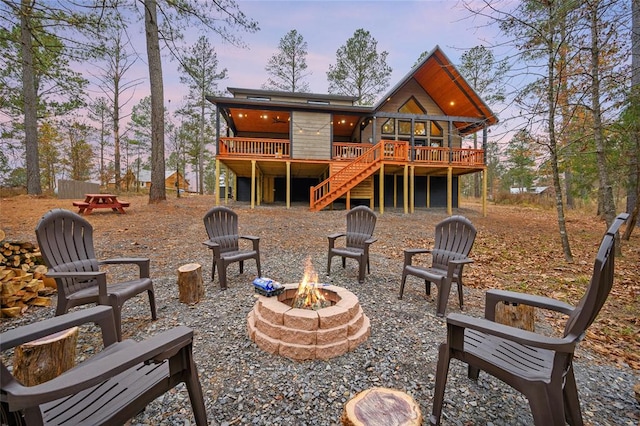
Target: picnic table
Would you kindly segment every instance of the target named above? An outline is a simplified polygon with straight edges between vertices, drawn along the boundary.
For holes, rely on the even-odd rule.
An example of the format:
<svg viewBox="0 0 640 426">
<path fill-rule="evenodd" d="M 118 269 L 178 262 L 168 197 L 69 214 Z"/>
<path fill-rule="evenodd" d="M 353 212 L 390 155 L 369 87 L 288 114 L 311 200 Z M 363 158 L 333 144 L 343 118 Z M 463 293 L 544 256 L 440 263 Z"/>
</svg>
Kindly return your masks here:
<svg viewBox="0 0 640 426">
<path fill-rule="evenodd" d="M 126 213 L 124 208 L 129 207 L 130 203 L 118 200 L 116 195 L 112 194 L 85 194 L 85 201 L 77 201 L 73 202 L 73 206 L 79 207 L 79 214 L 91 214 L 94 209 L 111 208 L 114 212 L 118 212 L 124 214 Z"/>
</svg>

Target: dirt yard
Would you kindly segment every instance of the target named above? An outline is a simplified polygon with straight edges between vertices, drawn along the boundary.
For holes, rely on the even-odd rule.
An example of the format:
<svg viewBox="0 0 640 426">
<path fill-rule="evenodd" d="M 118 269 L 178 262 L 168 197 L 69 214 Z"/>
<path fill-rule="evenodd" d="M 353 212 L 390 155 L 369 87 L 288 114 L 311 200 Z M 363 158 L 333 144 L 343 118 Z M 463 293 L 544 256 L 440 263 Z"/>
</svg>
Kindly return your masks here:
<svg viewBox="0 0 640 426">
<path fill-rule="evenodd" d="M 479 204 L 467 203 L 453 213 L 468 216 L 479 231 L 471 256 L 476 261 L 465 270 L 465 284 L 473 293 L 466 303 L 472 308 L 482 309 L 482 291 L 491 288 L 503 288 L 550 296 L 575 304 L 582 294 L 590 276 L 596 251 L 605 226 L 593 213 L 582 211 L 568 211 L 567 224 L 574 260 L 572 264 L 565 262 L 560 243 L 555 211 L 524 207 L 490 205 L 487 217 L 482 217 Z M 131 203 L 125 216 L 109 211 L 96 211 L 87 218 L 95 228 L 96 248 L 99 257 L 128 256 L 151 256 L 155 276 L 172 276 L 179 265 L 191 262 L 196 254 L 210 263 L 209 255 L 200 243 L 206 239 L 202 218 L 205 212 L 214 205 L 214 197 L 192 195 L 149 206 L 147 196 L 123 195 L 119 198 Z M 611 295 L 596 323 L 589 331 L 584 344 L 613 363 L 627 363 L 636 371 L 640 370 L 640 232 L 637 228 L 630 241 L 622 242 L 622 256 L 616 259 L 616 281 Z M 303 203 L 286 210 L 284 205 L 263 205 L 251 210 L 246 203 L 230 202 L 229 206 L 241 214 L 241 231 L 261 236 L 261 250 L 276 256 L 279 249 L 325 252 L 327 234 L 344 228 L 344 210 L 311 213 Z M 386 208 L 383 215 L 379 215 L 372 264 L 377 258 L 402 265 L 403 248 L 429 246 L 433 240 L 433 226 L 447 215 L 443 209 L 419 209 L 413 214 L 405 215 L 400 208 Z M 71 201 L 47 197 L 17 196 L 0 199 L 0 228 L 6 232 L 6 241 L 35 242 L 34 229 L 40 217 L 51 208 L 75 209 Z M 458 307 L 453 302 L 456 298 L 452 296 L 448 305 Z M 560 318 L 548 318 L 553 323 L 560 323 Z"/>
</svg>

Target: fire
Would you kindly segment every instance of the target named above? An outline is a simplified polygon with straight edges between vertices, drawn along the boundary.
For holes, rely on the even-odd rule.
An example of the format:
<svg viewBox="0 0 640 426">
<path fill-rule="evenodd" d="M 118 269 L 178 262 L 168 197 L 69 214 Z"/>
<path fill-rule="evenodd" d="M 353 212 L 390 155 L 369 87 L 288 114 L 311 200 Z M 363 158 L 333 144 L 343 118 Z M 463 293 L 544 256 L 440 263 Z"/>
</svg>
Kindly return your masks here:
<svg viewBox="0 0 640 426">
<path fill-rule="evenodd" d="M 331 305 L 331 303 L 325 299 L 324 295 L 319 289 L 318 276 L 314 269 L 310 258 L 307 258 L 305 262 L 305 269 L 304 274 L 292 303 L 292 308 L 297 308 L 317 310 Z"/>
</svg>

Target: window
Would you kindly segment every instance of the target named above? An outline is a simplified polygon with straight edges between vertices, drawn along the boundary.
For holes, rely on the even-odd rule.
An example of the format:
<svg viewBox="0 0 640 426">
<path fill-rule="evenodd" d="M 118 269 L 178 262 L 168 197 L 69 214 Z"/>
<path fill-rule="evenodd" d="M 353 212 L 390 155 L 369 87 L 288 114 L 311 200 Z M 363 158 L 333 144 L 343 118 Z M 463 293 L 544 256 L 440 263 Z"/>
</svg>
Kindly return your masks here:
<svg viewBox="0 0 640 426">
<path fill-rule="evenodd" d="M 411 135 L 411 123 L 410 121 L 398 120 L 398 133 L 404 135 Z"/>
<path fill-rule="evenodd" d="M 414 135 L 417 136 L 426 136 L 426 124 L 427 123 L 419 121 L 421 122 L 415 122 L 414 125 Z"/>
<path fill-rule="evenodd" d="M 393 119 L 389 119 L 383 124 L 382 129 L 382 133 L 385 134 L 395 134 L 395 120 Z"/>
<path fill-rule="evenodd" d="M 433 137 L 443 137 L 443 130 L 441 126 L 436 122 L 435 121 L 431 121 L 431 129 L 430 129 L 432 138 Z"/>
<path fill-rule="evenodd" d="M 398 112 L 402 113 L 415 114 L 426 114 L 426 110 L 422 107 L 414 97 L 412 97 L 399 108 Z"/>
</svg>

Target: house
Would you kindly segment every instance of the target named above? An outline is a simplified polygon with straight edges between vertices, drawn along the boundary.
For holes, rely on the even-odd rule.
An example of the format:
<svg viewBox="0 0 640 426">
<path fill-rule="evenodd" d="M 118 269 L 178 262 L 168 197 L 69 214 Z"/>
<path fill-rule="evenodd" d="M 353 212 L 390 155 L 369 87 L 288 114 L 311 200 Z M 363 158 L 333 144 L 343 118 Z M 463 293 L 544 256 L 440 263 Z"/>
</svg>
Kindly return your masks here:
<svg viewBox="0 0 640 426">
<path fill-rule="evenodd" d="M 251 202 L 251 208 L 262 203 L 285 202 L 288 209 L 292 201 L 308 202 L 311 210 L 318 211 L 342 200 L 349 208 L 351 203 L 365 203 L 383 213 L 385 206 L 403 207 L 405 212 L 412 212 L 415 207 L 447 207 L 449 212 L 459 204 L 459 177 L 464 174 L 481 173 L 486 188 L 486 171 L 484 149 L 462 148 L 462 137 L 482 131 L 482 143 L 486 146 L 488 127 L 497 123 L 497 118 L 462 77 L 440 48 L 436 47 L 374 106 L 358 106 L 356 97 L 234 88 L 227 88 L 233 97 L 206 97 L 217 107 L 216 150 L 216 168 L 217 180 L 224 166 L 233 172 L 234 181 L 232 185 L 236 199 Z M 486 214 L 486 189 L 483 194 L 483 210 Z M 220 122 L 227 123 L 224 135 Z"/>
<path fill-rule="evenodd" d="M 170 191 L 174 191 L 178 188 L 177 183 L 179 183 L 179 188 L 184 191 L 189 191 L 189 181 L 184 178 L 180 172 L 176 171 L 165 171 L 165 184 L 166 190 Z M 139 188 L 144 188 L 149 189 L 151 185 L 151 171 L 147 170 L 141 170 L 137 179 Z"/>
</svg>

